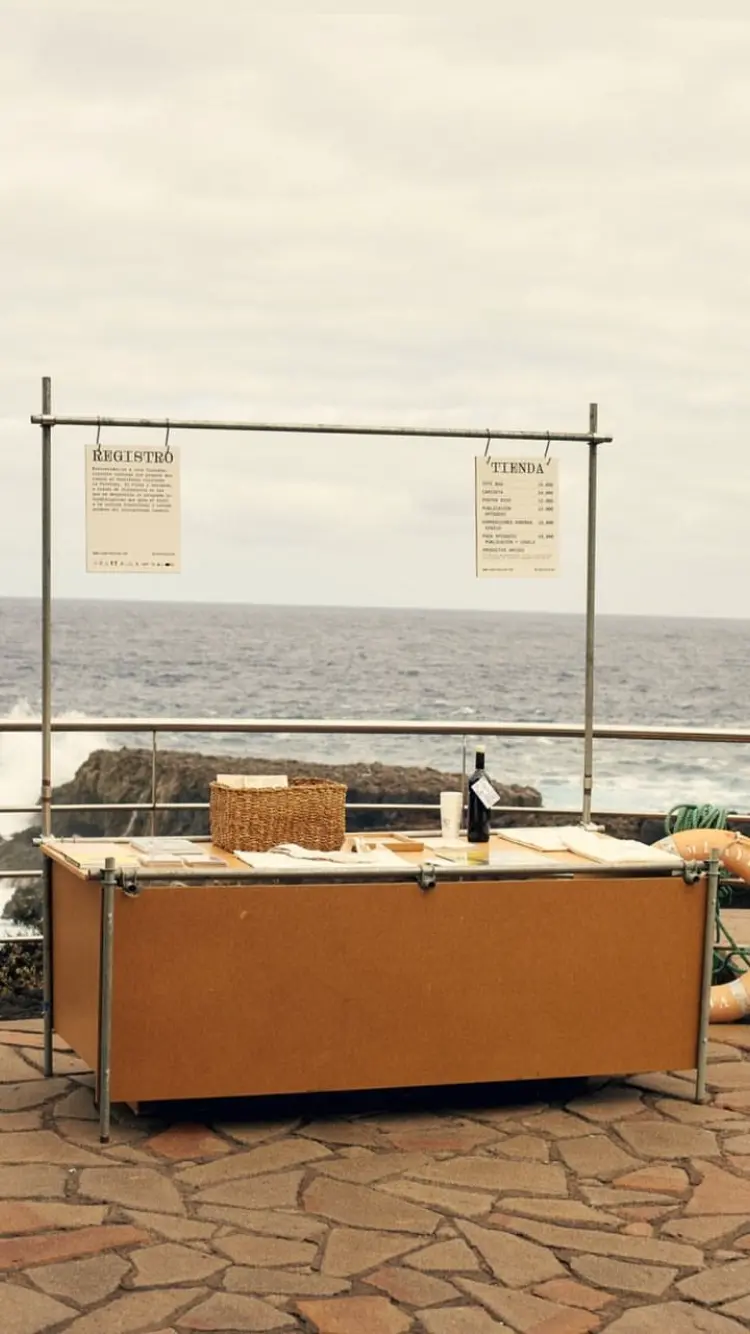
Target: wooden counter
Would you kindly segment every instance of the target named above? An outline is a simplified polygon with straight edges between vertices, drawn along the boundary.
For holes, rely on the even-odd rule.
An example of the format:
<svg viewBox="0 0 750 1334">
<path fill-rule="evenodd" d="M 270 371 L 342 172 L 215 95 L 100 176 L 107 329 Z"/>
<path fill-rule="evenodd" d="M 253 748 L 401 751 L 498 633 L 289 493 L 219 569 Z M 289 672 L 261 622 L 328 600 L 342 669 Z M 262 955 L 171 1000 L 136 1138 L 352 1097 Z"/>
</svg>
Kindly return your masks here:
<svg viewBox="0 0 750 1334">
<path fill-rule="evenodd" d="M 416 878 L 355 880 L 339 874 L 329 882 L 265 883 L 228 855 L 239 875 L 228 884 L 175 884 L 173 878 L 143 887 L 135 898 L 115 892 L 110 1076 L 112 1100 L 130 1102 L 628 1073 L 696 1067 L 699 1042 L 706 908 L 706 877 L 689 885 L 679 872 L 583 872 L 571 855 L 566 877 L 476 878 L 442 867 L 436 887 L 423 889 Z M 54 1030 L 95 1070 L 99 1070 L 102 884 L 71 865 L 62 842 L 45 844 L 51 912 L 52 1009 Z"/>
</svg>

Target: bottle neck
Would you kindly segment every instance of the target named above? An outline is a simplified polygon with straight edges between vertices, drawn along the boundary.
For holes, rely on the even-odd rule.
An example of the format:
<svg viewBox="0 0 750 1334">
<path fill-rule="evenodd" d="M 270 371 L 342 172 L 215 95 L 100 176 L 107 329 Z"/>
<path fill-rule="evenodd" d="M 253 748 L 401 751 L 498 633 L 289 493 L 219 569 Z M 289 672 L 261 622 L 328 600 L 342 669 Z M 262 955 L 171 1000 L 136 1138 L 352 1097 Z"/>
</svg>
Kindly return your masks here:
<svg viewBox="0 0 750 1334">
<path fill-rule="evenodd" d="M 477 749 L 475 765 L 476 770 L 485 770 L 485 753 L 484 749 Z"/>
</svg>

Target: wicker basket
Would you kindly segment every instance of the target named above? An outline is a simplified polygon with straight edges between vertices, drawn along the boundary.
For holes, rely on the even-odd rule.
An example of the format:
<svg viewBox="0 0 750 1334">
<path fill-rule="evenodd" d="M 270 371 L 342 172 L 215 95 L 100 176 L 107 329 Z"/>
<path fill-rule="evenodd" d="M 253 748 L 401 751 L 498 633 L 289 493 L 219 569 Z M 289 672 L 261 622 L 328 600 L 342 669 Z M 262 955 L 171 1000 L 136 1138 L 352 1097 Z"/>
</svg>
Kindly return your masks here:
<svg viewBox="0 0 750 1334">
<path fill-rule="evenodd" d="M 325 780 L 307 779 L 292 779 L 287 787 L 277 787 L 237 789 L 218 782 L 210 783 L 210 830 L 213 844 L 227 851 L 265 851 L 281 842 L 291 842 L 307 848 L 328 851 L 338 850 L 344 842 L 346 785 Z"/>
</svg>

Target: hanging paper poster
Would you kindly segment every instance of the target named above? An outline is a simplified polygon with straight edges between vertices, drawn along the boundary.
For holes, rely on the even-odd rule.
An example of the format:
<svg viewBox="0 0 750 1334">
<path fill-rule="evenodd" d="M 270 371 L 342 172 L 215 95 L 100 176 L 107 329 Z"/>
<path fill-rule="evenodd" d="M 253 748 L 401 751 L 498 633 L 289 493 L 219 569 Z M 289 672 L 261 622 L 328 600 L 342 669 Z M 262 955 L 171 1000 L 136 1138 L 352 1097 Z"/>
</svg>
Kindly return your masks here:
<svg viewBox="0 0 750 1334">
<path fill-rule="evenodd" d="M 558 460 L 538 457 L 532 459 L 477 456 L 475 462 L 476 548 L 476 572 L 478 577 L 547 577 L 558 573 Z"/>
<path fill-rule="evenodd" d="M 180 482 L 178 449 L 167 446 L 161 449 L 109 448 L 89 445 L 86 449 L 86 567 L 88 573 L 150 573 L 171 574 L 180 572 Z"/>
</svg>

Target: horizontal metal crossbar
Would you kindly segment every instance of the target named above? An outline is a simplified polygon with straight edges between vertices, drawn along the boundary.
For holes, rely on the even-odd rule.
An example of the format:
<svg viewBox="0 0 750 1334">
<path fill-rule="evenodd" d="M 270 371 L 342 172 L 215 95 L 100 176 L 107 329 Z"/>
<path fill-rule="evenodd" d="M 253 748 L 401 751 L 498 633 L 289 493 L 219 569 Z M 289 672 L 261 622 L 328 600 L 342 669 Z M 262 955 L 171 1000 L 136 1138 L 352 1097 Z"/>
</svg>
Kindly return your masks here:
<svg viewBox="0 0 750 1334">
<path fill-rule="evenodd" d="M 286 423 L 105 416 L 75 416 L 43 413 L 31 415 L 31 424 L 50 427 L 86 427 L 92 429 L 112 428 L 239 432 L 425 438 L 526 441 L 546 443 L 575 442 L 590 444 L 610 443 L 614 437 L 594 433 L 508 430 L 488 428 L 463 428 L 327 423 Z"/>
</svg>

